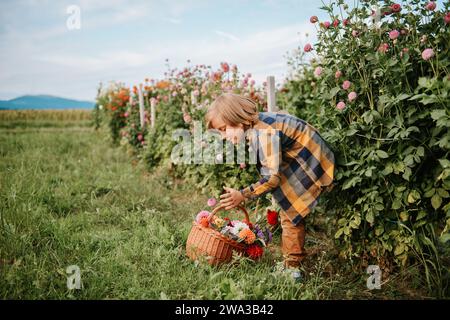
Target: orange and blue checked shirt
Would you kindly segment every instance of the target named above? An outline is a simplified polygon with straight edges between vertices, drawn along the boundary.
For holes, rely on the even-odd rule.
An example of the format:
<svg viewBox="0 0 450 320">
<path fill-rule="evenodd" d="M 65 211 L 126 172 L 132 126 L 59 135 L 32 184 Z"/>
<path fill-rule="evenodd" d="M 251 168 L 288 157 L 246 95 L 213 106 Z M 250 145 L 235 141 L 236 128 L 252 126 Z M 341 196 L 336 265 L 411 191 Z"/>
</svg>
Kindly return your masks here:
<svg viewBox="0 0 450 320">
<path fill-rule="evenodd" d="M 334 177 L 335 161 L 334 154 L 315 128 L 306 122 L 289 114 L 265 112 L 259 112 L 259 121 L 254 123 L 252 133 L 248 136 L 250 146 L 257 155 L 257 166 L 262 177 L 259 181 L 241 190 L 244 197 L 252 199 L 270 192 L 281 208 L 288 216 L 295 226 L 314 208 L 322 191 L 331 187 Z M 274 142 L 280 146 L 273 146 Z"/>
</svg>

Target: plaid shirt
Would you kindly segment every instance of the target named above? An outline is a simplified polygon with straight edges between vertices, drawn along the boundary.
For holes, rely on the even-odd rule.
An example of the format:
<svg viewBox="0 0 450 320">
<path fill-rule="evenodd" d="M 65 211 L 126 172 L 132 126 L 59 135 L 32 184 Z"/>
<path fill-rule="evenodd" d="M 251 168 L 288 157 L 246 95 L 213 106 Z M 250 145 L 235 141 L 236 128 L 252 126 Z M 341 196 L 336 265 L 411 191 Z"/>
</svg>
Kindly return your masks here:
<svg viewBox="0 0 450 320">
<path fill-rule="evenodd" d="M 322 191 L 331 189 L 334 176 L 335 161 L 334 154 L 315 128 L 303 120 L 287 114 L 264 112 L 259 112 L 259 122 L 254 124 L 252 132 L 248 137 L 251 149 L 258 155 L 257 165 L 262 177 L 261 180 L 241 190 L 244 197 L 252 199 L 270 192 L 295 226 L 309 213 L 317 203 L 318 198 Z"/>
</svg>

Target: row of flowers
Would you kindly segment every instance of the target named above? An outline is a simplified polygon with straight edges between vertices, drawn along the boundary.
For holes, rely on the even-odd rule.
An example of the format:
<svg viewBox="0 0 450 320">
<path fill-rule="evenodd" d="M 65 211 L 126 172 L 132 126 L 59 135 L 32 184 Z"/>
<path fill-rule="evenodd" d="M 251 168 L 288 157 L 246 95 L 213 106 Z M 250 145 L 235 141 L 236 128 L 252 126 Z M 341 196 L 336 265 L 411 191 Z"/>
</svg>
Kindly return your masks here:
<svg viewBox="0 0 450 320">
<path fill-rule="evenodd" d="M 394 48 L 397 47 L 400 59 L 408 60 L 413 51 L 408 48 L 409 41 L 408 37 L 413 29 L 404 23 L 401 29 L 392 29 L 385 32 L 386 36 L 391 42 L 382 42 L 373 49 L 381 54 L 386 54 L 390 51 L 395 52 Z M 363 32 L 358 26 L 359 21 L 353 21 L 349 18 L 341 20 L 335 19 L 331 22 L 328 21 L 320 22 L 318 16 L 312 16 L 309 21 L 314 24 L 319 23 L 320 29 L 317 30 L 322 33 L 331 28 L 339 31 L 341 24 L 344 28 L 348 27 L 346 35 L 351 34 L 352 38 L 357 38 L 361 36 Z M 380 22 L 383 17 L 393 16 L 393 21 L 398 23 L 400 15 L 403 9 L 400 4 L 394 3 L 371 11 L 370 17 L 374 26 L 381 28 Z M 422 6 L 423 10 L 429 14 L 417 12 L 417 14 L 424 14 L 430 19 L 436 19 L 441 21 L 441 25 L 448 28 L 450 24 L 450 12 L 444 13 L 436 11 L 438 5 L 433 1 L 429 1 Z M 428 61 L 436 56 L 435 52 L 432 47 L 426 47 L 432 43 L 425 34 L 420 37 L 420 44 L 423 48 L 418 48 L 420 56 L 424 61 Z M 358 96 L 357 92 L 351 90 L 347 95 L 347 103 L 354 103 Z M 306 43 L 303 48 L 303 52 L 308 53 L 314 51 L 314 46 L 310 43 Z M 314 75 L 319 79 L 323 72 L 323 66 L 317 66 L 314 71 Z M 347 78 L 341 85 L 343 90 L 348 91 L 352 84 Z M 335 105 L 338 110 L 343 110 L 347 105 L 343 100 L 339 100 Z M 343 75 L 342 70 L 335 70 L 335 76 L 336 80 L 340 79 Z M 412 7 L 408 7 L 409 13 Z M 404 37 L 404 42 L 401 41 Z"/>
<path fill-rule="evenodd" d="M 146 130 L 150 122 L 150 105 L 153 103 L 160 114 L 164 117 L 169 113 L 181 113 L 181 117 L 187 128 L 196 120 L 202 120 L 208 105 L 222 92 L 235 92 L 251 98 L 264 110 L 266 107 L 265 94 L 264 94 L 266 83 L 261 86 L 256 85 L 251 73 L 240 74 L 237 65 L 221 62 L 219 68 L 214 69 L 210 66 L 200 64 L 191 66 L 188 59 L 188 67 L 180 69 L 170 67 L 167 60 L 168 71 L 164 75 L 164 79 L 160 80 L 147 78 L 140 86 L 135 85 L 130 88 L 121 83 L 112 83 L 108 86 L 100 89 L 97 99 L 98 104 L 105 109 L 108 115 L 113 139 L 117 143 L 120 139 L 122 144 L 129 144 L 139 149 L 146 145 Z M 139 90 L 142 90 L 145 113 L 144 126 L 141 128 L 139 113 Z"/>
</svg>

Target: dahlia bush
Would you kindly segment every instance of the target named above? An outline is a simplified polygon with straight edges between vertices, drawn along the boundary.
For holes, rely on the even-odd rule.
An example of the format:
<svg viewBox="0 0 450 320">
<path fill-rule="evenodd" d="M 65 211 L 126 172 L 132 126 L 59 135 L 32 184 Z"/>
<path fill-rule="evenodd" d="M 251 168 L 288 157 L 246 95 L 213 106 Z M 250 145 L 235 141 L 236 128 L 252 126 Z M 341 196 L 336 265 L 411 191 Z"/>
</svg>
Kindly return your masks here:
<svg viewBox="0 0 450 320">
<path fill-rule="evenodd" d="M 423 263 L 427 271 L 435 275 L 429 284 L 442 289 L 442 283 L 430 283 L 435 279 L 443 279 L 440 267 L 449 251 L 450 209 L 449 193 L 450 187 L 450 97 L 449 50 L 450 42 L 449 3 L 440 6 L 431 1 L 411 0 L 401 2 L 369 0 L 359 2 L 359 6 L 350 9 L 343 1 L 336 1 L 321 8 L 329 14 L 329 21 L 320 21 L 314 16 L 310 20 L 318 30 L 317 41 L 290 58 L 290 65 L 295 68 L 293 77 L 286 82 L 279 97 L 282 106 L 298 116 L 314 124 L 332 146 L 337 157 L 336 186 L 330 194 L 323 196 L 327 212 L 334 212 L 337 222 L 334 236 L 341 248 L 341 256 L 360 262 L 364 265 L 377 264 L 387 271 L 391 270 L 394 263 L 405 265 L 418 260 Z"/>
</svg>

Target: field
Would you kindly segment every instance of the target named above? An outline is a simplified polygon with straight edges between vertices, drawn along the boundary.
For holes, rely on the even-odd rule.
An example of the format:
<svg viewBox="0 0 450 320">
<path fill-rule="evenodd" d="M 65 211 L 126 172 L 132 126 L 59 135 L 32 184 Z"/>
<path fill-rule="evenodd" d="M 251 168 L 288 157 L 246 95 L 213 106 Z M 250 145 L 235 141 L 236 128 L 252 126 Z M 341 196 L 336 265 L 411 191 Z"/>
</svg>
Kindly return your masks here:
<svg viewBox="0 0 450 320">
<path fill-rule="evenodd" d="M 207 199 L 192 191 L 193 187 L 171 179 L 161 170 L 148 174 L 140 162 L 129 157 L 123 148 L 111 146 L 107 129 L 103 127 L 96 131 L 85 123 L 91 121 L 82 114 L 77 126 L 72 115 L 55 121 L 51 117 L 27 118 L 18 126 L 10 126 L 5 120 L 5 114 L 0 113 L 0 215 L 0 298 L 7 299 L 371 299 L 427 298 L 426 292 L 417 288 L 425 288 L 419 277 L 419 267 L 413 266 L 391 275 L 384 275 L 381 290 L 369 291 L 366 286 L 367 275 L 364 269 L 352 270 L 347 262 L 336 257 L 332 239 L 327 233 L 326 220 L 312 216 L 308 226 L 307 249 L 312 253 L 304 267 L 305 280 L 300 284 L 293 283 L 288 277 L 272 272 L 273 262 L 281 257 L 278 248 L 280 233 L 275 232 L 275 242 L 259 264 L 245 259 L 235 266 L 215 267 L 193 263 L 185 257 L 184 246 L 194 215 L 204 207 Z M 78 265 L 81 271 L 82 289 L 68 290 L 66 268 L 71 265 Z"/>
</svg>

